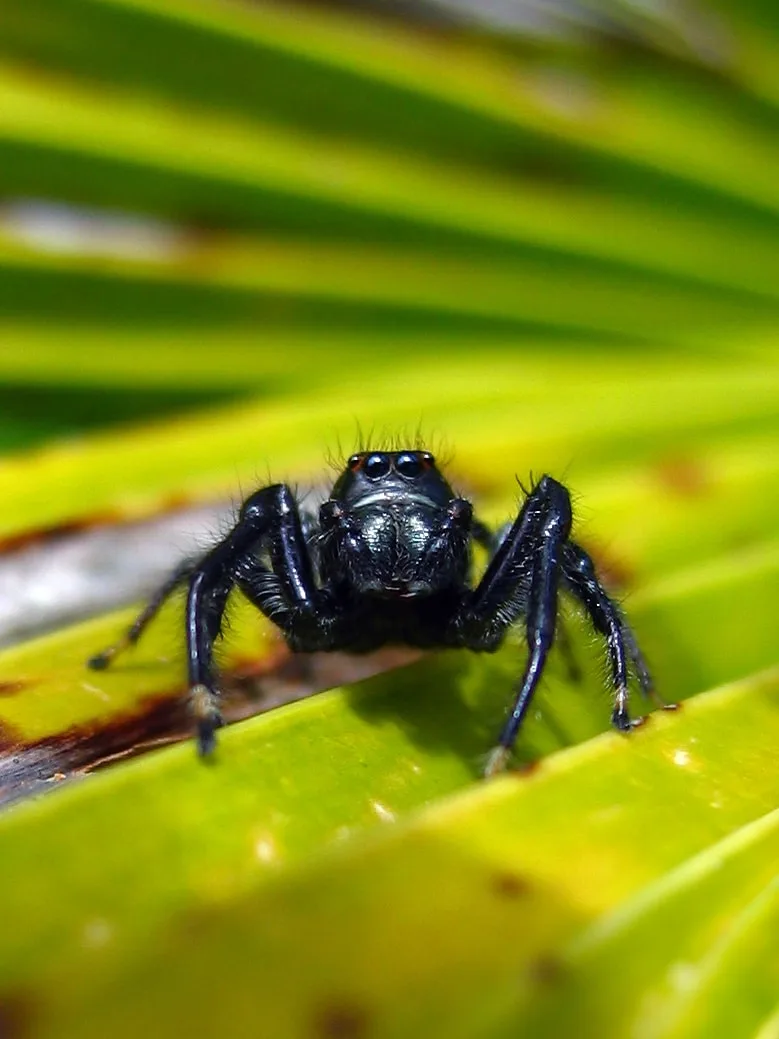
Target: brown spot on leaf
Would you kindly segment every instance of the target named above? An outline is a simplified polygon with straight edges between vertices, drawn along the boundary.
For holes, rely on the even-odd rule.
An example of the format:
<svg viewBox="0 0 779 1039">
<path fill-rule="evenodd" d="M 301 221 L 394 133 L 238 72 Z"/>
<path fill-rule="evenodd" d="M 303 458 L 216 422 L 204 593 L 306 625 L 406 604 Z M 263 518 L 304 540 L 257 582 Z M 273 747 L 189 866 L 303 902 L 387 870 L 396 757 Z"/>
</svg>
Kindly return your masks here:
<svg viewBox="0 0 779 1039">
<path fill-rule="evenodd" d="M 54 736 L 32 741 L 26 740 L 17 731 L 8 732 L 5 725 L 0 740 L 0 803 L 7 803 L 29 794 L 38 793 L 54 782 L 58 783 L 74 775 L 98 768 L 117 757 L 128 755 L 189 734 L 186 713 L 186 704 L 180 689 L 141 700 L 136 711 L 113 717 L 108 723 L 74 726 Z"/>
<path fill-rule="evenodd" d="M 154 692 L 136 703 L 133 709 L 104 720 L 76 726 L 40 740 L 28 740 L 11 726 L 0 724 L 0 805 L 52 788 L 58 781 L 99 769 L 170 743 L 193 738 L 194 728 L 185 688 L 180 686 Z M 342 654 L 291 654 L 285 643 L 279 642 L 254 659 L 246 658 L 223 676 L 223 713 L 227 721 L 236 721 L 344 682 L 350 683 L 406 662 L 409 650 L 406 655 L 385 651 L 359 658 Z"/>
<path fill-rule="evenodd" d="M 10 723 L 4 721 L 0 723 L 0 755 L 12 751 L 20 746 L 23 742 L 23 738 L 17 729 L 13 727 Z"/>
<path fill-rule="evenodd" d="M 11 681 L 0 681 L 0 697 L 10 697 L 34 684 L 29 680 L 20 680 Z"/>
<path fill-rule="evenodd" d="M 710 480 L 706 470 L 699 460 L 688 456 L 675 456 L 662 459 L 655 465 L 655 474 L 660 483 L 664 488 L 681 497 L 688 498 L 697 498 L 705 495 L 710 490 Z"/>
<path fill-rule="evenodd" d="M 191 496 L 184 493 L 169 494 L 160 504 L 161 511 L 168 512 L 175 512 L 184 510 L 194 505 L 195 501 Z"/>
<path fill-rule="evenodd" d="M 364 1039 L 368 1034 L 368 1016 L 364 1008 L 349 1002 L 331 1004 L 322 1008 L 315 1016 L 313 1035 L 316 1039 Z"/>
<path fill-rule="evenodd" d="M 541 765 L 541 758 L 528 761 L 519 761 L 512 765 L 508 771 L 513 775 L 523 778 L 530 776 L 540 769 Z"/>
<path fill-rule="evenodd" d="M 26 530 L 0 537 L 0 554 L 13 552 L 31 545 L 40 544 L 70 535 L 83 533 L 99 527 L 115 527 L 136 523 L 144 517 L 148 519 L 158 518 L 204 503 L 197 499 L 182 494 L 169 496 L 151 503 L 147 514 L 141 515 L 134 513 L 130 515 L 117 509 L 96 512 L 86 516 L 81 516 L 49 526 Z"/>
<path fill-rule="evenodd" d="M 636 584 L 636 575 L 634 570 L 625 559 L 618 556 L 601 545 L 589 541 L 584 546 L 594 562 L 598 576 L 608 588 L 626 589 Z"/>
<path fill-rule="evenodd" d="M 528 971 L 531 982 L 539 986 L 551 986 L 561 981 L 564 974 L 564 964 L 556 955 L 548 954 L 539 957 L 529 964 Z"/>
<path fill-rule="evenodd" d="M 529 884 L 525 878 L 517 874 L 507 871 L 496 874 L 493 878 L 492 886 L 496 894 L 502 898 L 511 899 L 516 899 L 525 895 L 529 888 Z"/>
<path fill-rule="evenodd" d="M 48 788 L 55 782 L 102 768 L 117 761 L 137 756 L 154 748 L 193 737 L 193 728 L 185 687 L 174 687 L 151 694 L 138 701 L 133 710 L 117 714 L 108 719 L 71 727 L 51 736 L 36 740 L 26 740 L 21 733 L 4 724 L 0 730 L 0 805 Z M 225 716 L 232 720 L 257 712 L 262 708 L 246 683 L 241 684 L 228 676 L 225 681 Z M 268 663 L 271 669 L 277 662 L 274 656 Z M 256 674 L 262 671 L 258 664 Z"/>
<path fill-rule="evenodd" d="M 0 996 L 0 1039 L 24 1039 L 32 1033 L 32 1007 L 31 1000 L 24 996 L 17 993 L 11 994 L 5 993 Z"/>
<path fill-rule="evenodd" d="M 264 677 L 269 673 L 299 675 L 301 679 L 308 677 L 307 671 L 302 667 L 296 669 L 295 664 L 304 654 L 293 654 L 285 642 L 279 638 L 272 643 L 264 655 L 260 658 L 243 658 L 233 661 L 231 673 L 236 680 L 243 681 Z"/>
<path fill-rule="evenodd" d="M 89 530 L 102 525 L 117 525 L 122 522 L 123 518 L 118 512 L 106 512 L 85 518 L 64 522 L 53 526 L 27 530 L 0 538 L 0 554 L 9 553 L 37 544 Z"/>
</svg>

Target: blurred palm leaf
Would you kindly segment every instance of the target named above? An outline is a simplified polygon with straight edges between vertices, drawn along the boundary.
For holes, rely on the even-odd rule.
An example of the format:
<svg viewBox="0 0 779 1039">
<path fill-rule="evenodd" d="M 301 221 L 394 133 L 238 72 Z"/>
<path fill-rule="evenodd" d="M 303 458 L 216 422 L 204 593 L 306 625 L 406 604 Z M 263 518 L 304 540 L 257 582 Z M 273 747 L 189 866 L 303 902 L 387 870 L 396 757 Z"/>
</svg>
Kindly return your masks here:
<svg viewBox="0 0 779 1039">
<path fill-rule="evenodd" d="M 622 591 L 666 697 L 698 700 L 624 741 L 606 734 L 598 660 L 577 627 L 573 642 L 589 676 L 579 688 L 555 664 L 517 751 L 525 763 L 549 755 L 537 776 L 472 786 L 505 708 L 519 656 L 513 644 L 491 660 L 437 656 L 229 728 L 215 769 L 203 768 L 187 745 L 119 764 L 110 760 L 186 732 L 175 605 L 125 666 L 96 677 L 82 662 L 126 624 L 126 613 L 105 615 L 0 653 L 0 782 L 12 801 L 108 761 L 89 781 L 9 809 L 0 821 L 5 880 L 0 1029 L 36 1034 L 98 1034 L 109 1012 L 120 1031 L 336 1036 L 407 1035 L 712 1034 L 712 1020 L 728 1021 L 730 1036 L 775 1029 L 776 672 L 777 438 L 779 20 L 769 4 L 686 4 L 664 12 L 606 0 L 550 6 L 544 32 L 499 40 L 439 24 L 434 31 L 337 9 L 141 0 L 7 0 L 0 12 L 0 427 L 5 446 L 39 445 L 0 466 L 0 538 L 25 581 L 53 567 L 50 552 L 102 528 L 230 500 L 266 474 L 320 487 L 323 458 L 363 430 L 441 432 L 457 449 L 449 471 L 495 523 L 516 509 L 514 477 L 547 470 L 564 476 L 577 493 L 581 537 Z M 225 661 L 235 718 L 268 705 L 273 681 L 288 697 L 353 678 L 348 662 L 309 662 L 297 675 L 265 622 L 237 606 Z M 58 588 L 42 585 L 24 630 L 45 629 Z M 667 940 L 673 920 L 684 920 L 684 944 Z M 132 567 L 144 581 L 144 553 L 132 548 Z"/>
</svg>

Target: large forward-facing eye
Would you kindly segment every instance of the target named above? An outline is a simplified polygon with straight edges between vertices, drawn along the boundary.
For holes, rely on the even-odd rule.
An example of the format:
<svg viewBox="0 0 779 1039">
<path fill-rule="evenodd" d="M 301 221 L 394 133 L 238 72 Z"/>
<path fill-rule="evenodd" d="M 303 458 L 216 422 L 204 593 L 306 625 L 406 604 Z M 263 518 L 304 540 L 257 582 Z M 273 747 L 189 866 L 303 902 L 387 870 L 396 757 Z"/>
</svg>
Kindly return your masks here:
<svg viewBox="0 0 779 1039">
<path fill-rule="evenodd" d="M 398 455 L 395 461 L 395 470 L 402 476 L 408 478 L 414 478 L 420 475 L 422 468 L 422 463 L 418 454 L 410 452 L 405 452 Z"/>
<path fill-rule="evenodd" d="M 376 480 L 386 476 L 390 468 L 390 461 L 386 454 L 371 454 L 365 461 L 363 469 L 368 478 L 372 480 Z"/>
</svg>

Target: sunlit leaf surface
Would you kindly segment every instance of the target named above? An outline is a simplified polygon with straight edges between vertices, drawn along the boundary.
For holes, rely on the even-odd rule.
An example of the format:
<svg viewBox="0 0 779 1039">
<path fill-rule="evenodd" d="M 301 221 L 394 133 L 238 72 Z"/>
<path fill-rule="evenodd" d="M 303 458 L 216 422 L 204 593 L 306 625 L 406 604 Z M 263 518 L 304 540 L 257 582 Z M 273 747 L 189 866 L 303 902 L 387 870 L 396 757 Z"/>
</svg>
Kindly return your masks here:
<svg viewBox="0 0 779 1039">
<path fill-rule="evenodd" d="M 15 884 L 14 910 L 25 923 L 4 939 L 8 998 L 30 990 L 30 971 L 39 978 L 31 1012 L 41 1034 L 95 1034 L 108 1007 L 121 1008 L 119 1034 L 173 1019 L 235 1034 L 263 1026 L 280 1035 L 305 1035 L 321 1009 L 343 1007 L 369 1016 L 375 1035 L 398 1035 L 422 1029 L 431 1014 L 455 1034 L 507 1034 L 542 1013 L 567 1013 L 554 998 L 599 954 L 612 964 L 623 959 L 615 945 L 627 928 L 662 927 L 658 918 L 691 883 L 726 884 L 715 863 L 749 875 L 749 886 L 731 898 L 747 900 L 771 874 L 776 848 L 776 788 L 770 767 L 775 751 L 777 712 L 776 672 L 697 698 L 673 716 L 659 717 L 628 742 L 613 733 L 551 758 L 534 776 L 512 776 L 480 786 L 368 841 L 350 844 L 292 872 L 273 867 L 285 847 L 250 786 L 233 787 L 227 770 L 246 766 L 250 744 L 259 752 L 270 717 L 245 725 L 224 748 L 246 752 L 222 772 L 201 769 L 197 795 L 180 804 L 175 823 L 159 826 L 158 798 L 137 800 L 151 785 L 137 782 L 143 762 L 5 818 L 4 853 Z M 30 931 L 41 873 L 29 869 L 58 826 L 69 827 L 68 855 L 50 866 L 52 901 L 41 925 L 59 936 L 56 943 Z M 112 840 L 95 867 L 94 838 L 114 820 L 133 786 L 135 808 L 145 819 L 129 856 Z M 696 905 L 701 927 L 728 929 L 727 904 L 710 921 L 704 885 L 697 901 L 684 909 L 692 917 L 685 941 L 694 955 Z M 222 1004 L 191 999 L 193 977 L 203 985 L 217 954 Z M 151 901 L 163 895 L 171 918 L 150 956 Z M 632 944 L 627 985 L 647 956 L 662 957 L 664 946 Z M 145 855 L 159 861 L 158 834 L 168 833 L 166 869 L 143 870 Z M 600 995 L 605 1028 L 620 1020 L 619 1006 Z M 241 804 L 251 823 L 235 828 L 231 808 Z M 677 951 L 666 942 L 665 962 L 672 969 Z M 570 790 L 576 790 L 576 821 L 571 825 Z M 289 780 L 289 767 L 277 780 L 280 796 Z M 614 920 L 601 915 L 622 906 Z M 223 1019 L 225 998 L 234 1010 Z"/>
</svg>

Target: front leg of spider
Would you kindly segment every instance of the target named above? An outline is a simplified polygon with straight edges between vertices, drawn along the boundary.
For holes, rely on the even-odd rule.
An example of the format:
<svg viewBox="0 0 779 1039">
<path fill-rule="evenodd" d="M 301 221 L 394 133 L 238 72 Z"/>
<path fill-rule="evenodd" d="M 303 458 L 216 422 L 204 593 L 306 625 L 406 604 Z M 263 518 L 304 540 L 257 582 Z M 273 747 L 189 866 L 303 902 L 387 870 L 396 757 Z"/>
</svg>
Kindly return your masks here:
<svg viewBox="0 0 779 1039">
<path fill-rule="evenodd" d="M 630 651 L 635 663 L 641 663 L 637 670 L 642 690 L 648 697 L 651 691 L 651 678 L 635 641 L 617 606 L 610 598 L 598 580 L 592 560 L 584 550 L 574 543 L 569 543 L 564 548 L 562 569 L 565 580 L 573 594 L 583 603 L 596 630 L 606 638 L 610 666 L 615 693 L 615 699 L 611 717 L 612 725 L 620 731 L 626 732 L 642 723 L 643 718 L 631 719 L 628 710 L 628 669 L 627 658 Z"/>
<path fill-rule="evenodd" d="M 632 630 L 618 606 L 609 596 L 598 579 L 593 562 L 585 550 L 573 542 L 569 542 L 564 549 L 562 569 L 564 580 L 568 590 L 582 602 L 596 630 L 606 638 L 615 697 L 612 719 L 613 726 L 621 731 L 627 731 L 642 724 L 643 718 L 631 719 L 628 712 L 628 666 L 626 659 L 631 663 L 644 699 L 652 699 L 661 709 L 674 710 L 679 705 L 665 702 L 656 691 L 649 669 Z"/>
<path fill-rule="evenodd" d="M 199 559 L 187 559 L 181 562 L 154 594 L 130 627 L 118 641 L 90 658 L 86 663 L 92 670 L 105 670 L 112 664 L 115 658 L 137 643 L 144 631 L 155 617 L 166 600 L 180 587 L 185 584 L 198 567 Z"/>
<path fill-rule="evenodd" d="M 528 498 L 517 522 L 507 537 L 506 556 L 510 560 L 513 554 L 520 567 L 519 576 L 528 580 L 526 612 L 526 635 L 529 654 L 512 709 L 497 742 L 488 759 L 484 774 L 490 775 L 504 768 L 544 669 L 547 657 L 555 636 L 560 565 L 563 547 L 569 536 L 572 520 L 570 498 L 565 488 L 549 477 L 544 477 Z"/>
<path fill-rule="evenodd" d="M 273 485 L 255 493 L 244 503 L 237 523 L 231 532 L 198 562 L 185 564 L 163 586 L 120 643 L 91 659 L 90 666 L 100 669 L 107 667 L 121 651 L 136 641 L 164 600 L 181 584 L 189 580 L 185 615 L 188 679 L 192 710 L 196 720 L 199 752 L 205 756 L 214 750 L 216 730 L 221 726 L 220 699 L 213 657 L 214 643 L 219 636 L 228 596 L 237 584 L 280 627 L 285 636 L 302 642 L 300 632 L 305 630 L 311 649 L 319 648 L 326 640 L 318 637 L 319 628 L 327 625 L 327 611 L 320 602 L 321 594 L 316 587 L 296 501 L 287 485 Z M 258 552 L 267 549 L 271 564 L 270 570 L 258 559 Z M 262 594 L 256 594 L 259 583 L 263 589 Z"/>
<path fill-rule="evenodd" d="M 222 724 L 213 663 L 213 644 L 219 633 L 228 595 L 236 584 L 280 629 L 291 645 L 311 650 L 327 649 L 332 619 L 316 584 L 296 500 L 287 485 L 274 485 L 254 493 L 242 506 L 238 523 L 229 535 L 205 557 L 190 581 L 186 610 L 186 628 L 189 686 L 197 726 L 199 751 L 204 755 L 209 754 L 215 746 L 215 731 Z M 271 565 L 270 570 L 258 557 L 258 551 L 267 549 Z"/>
<path fill-rule="evenodd" d="M 488 776 L 504 768 L 541 676 L 556 633 L 558 591 L 562 584 L 582 601 L 598 631 L 607 637 L 615 692 L 612 723 L 624 732 L 632 726 L 627 710 L 627 642 L 631 656 L 639 655 L 648 684 L 649 677 L 634 640 L 617 609 L 600 585 L 588 556 L 569 539 L 572 520 L 570 497 L 565 487 L 546 475 L 531 492 L 462 614 L 456 620 L 464 644 L 474 649 L 493 649 L 500 643 L 508 627 L 520 616 L 524 616 L 529 655 L 511 711 L 494 750 L 490 754 L 485 771 Z"/>
</svg>

